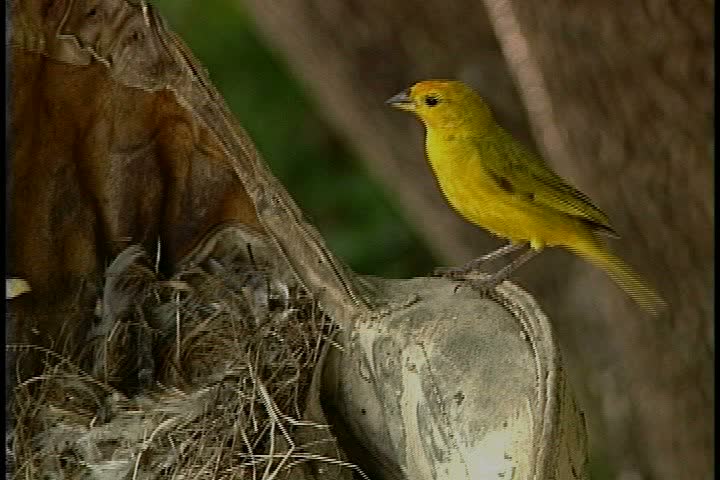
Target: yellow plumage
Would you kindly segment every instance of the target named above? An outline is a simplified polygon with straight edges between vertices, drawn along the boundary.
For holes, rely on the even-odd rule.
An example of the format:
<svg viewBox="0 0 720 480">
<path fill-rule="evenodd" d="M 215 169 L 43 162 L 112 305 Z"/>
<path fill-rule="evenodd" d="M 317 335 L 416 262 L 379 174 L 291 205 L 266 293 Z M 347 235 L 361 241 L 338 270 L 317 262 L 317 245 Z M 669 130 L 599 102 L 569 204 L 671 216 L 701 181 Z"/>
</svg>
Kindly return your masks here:
<svg viewBox="0 0 720 480">
<path fill-rule="evenodd" d="M 480 96 L 461 82 L 446 80 L 432 80 L 418 83 L 387 101 L 394 107 L 415 113 L 426 126 L 426 150 L 429 162 L 446 199 L 466 220 L 516 244 L 527 243 L 537 252 L 546 246 L 561 246 L 579 255 L 603 270 L 639 304 L 651 313 L 657 313 L 663 306 L 663 300 L 622 260 L 608 251 L 598 234 L 616 236 L 607 216 L 582 193 L 568 184 L 548 167 L 542 159 L 527 149 L 496 123 L 489 108 Z"/>
</svg>

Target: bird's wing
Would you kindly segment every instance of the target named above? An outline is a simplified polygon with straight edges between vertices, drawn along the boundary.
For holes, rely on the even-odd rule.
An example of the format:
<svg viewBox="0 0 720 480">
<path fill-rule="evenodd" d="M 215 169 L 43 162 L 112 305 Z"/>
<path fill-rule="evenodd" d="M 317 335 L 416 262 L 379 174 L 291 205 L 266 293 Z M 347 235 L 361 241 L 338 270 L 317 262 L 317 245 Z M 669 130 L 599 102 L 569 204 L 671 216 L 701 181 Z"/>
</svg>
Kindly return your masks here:
<svg viewBox="0 0 720 480">
<path fill-rule="evenodd" d="M 567 183 L 550 169 L 541 158 L 503 132 L 500 139 L 496 138 L 491 141 L 483 139 L 476 142 L 482 166 L 501 188 L 512 194 L 520 195 L 531 201 L 586 221 L 599 231 L 614 236 L 618 236 L 610 225 L 607 215 L 594 205 L 587 196 Z"/>
</svg>

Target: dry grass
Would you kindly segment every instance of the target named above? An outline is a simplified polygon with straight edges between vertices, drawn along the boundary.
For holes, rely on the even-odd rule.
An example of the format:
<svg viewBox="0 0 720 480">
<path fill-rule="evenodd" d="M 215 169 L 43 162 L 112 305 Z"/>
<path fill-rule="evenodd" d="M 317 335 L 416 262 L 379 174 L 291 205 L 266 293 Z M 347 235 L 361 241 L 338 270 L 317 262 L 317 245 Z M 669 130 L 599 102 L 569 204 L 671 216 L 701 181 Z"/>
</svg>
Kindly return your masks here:
<svg viewBox="0 0 720 480">
<path fill-rule="evenodd" d="M 221 262 L 212 259 L 187 270 L 168 281 L 158 281 L 138 249 L 124 252 L 126 264 L 115 267 L 114 276 L 106 281 L 104 299 L 88 348 L 75 357 L 30 346 L 10 346 L 21 360 L 24 353 L 45 355 L 44 374 L 20 382 L 15 390 L 13 415 L 16 427 L 8 439 L 17 479 L 115 479 L 172 478 L 176 479 L 281 478 L 293 465 L 318 457 L 294 440 L 294 432 L 303 425 L 325 427 L 301 422 L 313 372 L 323 346 L 334 327 L 297 286 L 274 279 L 270 271 L 238 257 Z M 149 389 L 141 388 L 152 377 Z M 341 464 L 339 460 L 319 459 Z"/>
</svg>

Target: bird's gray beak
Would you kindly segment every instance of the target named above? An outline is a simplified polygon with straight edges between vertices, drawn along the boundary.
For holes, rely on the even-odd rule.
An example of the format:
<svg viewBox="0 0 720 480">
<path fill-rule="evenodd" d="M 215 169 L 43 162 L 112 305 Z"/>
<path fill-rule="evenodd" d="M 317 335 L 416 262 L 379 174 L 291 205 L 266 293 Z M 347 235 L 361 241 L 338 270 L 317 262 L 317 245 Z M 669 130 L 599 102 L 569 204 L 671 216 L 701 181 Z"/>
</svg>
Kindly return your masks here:
<svg viewBox="0 0 720 480">
<path fill-rule="evenodd" d="M 415 106 L 409 95 L 409 90 L 405 90 L 395 95 L 388 99 L 385 103 L 393 107 L 403 110 L 410 111 L 414 111 Z"/>
</svg>

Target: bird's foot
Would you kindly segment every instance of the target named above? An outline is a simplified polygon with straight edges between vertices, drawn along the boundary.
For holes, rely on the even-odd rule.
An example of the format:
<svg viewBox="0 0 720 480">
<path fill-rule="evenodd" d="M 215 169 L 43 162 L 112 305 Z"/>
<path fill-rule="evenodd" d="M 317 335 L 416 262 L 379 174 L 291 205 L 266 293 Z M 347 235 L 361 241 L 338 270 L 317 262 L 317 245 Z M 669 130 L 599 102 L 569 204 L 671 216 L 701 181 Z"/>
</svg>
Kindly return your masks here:
<svg viewBox="0 0 720 480">
<path fill-rule="evenodd" d="M 501 271 L 494 274 L 484 275 L 479 278 L 468 279 L 467 284 L 474 290 L 485 296 L 489 294 L 499 285 L 503 282 L 508 279 L 508 275 L 504 272 Z"/>
<path fill-rule="evenodd" d="M 464 278 L 470 274 L 478 272 L 481 266 L 493 258 L 485 258 L 488 256 L 483 256 L 474 259 L 459 267 L 438 267 L 433 271 L 433 275 L 453 279 L 460 279 Z"/>
<path fill-rule="evenodd" d="M 455 287 L 455 291 L 464 286 L 468 286 L 483 296 L 487 296 L 501 283 L 509 277 L 506 271 L 501 271 L 491 274 L 476 272 L 466 266 L 460 267 L 444 267 L 435 269 L 434 274 L 441 277 L 458 282 Z"/>
<path fill-rule="evenodd" d="M 460 267 L 461 269 L 465 270 L 466 273 L 479 271 L 481 267 L 489 262 L 495 258 L 489 255 L 485 255 L 474 259 L 466 263 L 464 266 Z"/>
<path fill-rule="evenodd" d="M 446 278 L 453 279 L 463 279 L 471 270 L 466 268 L 464 267 L 438 267 L 433 270 L 433 276 Z"/>
<path fill-rule="evenodd" d="M 469 274 L 479 272 L 480 268 L 486 264 L 501 257 L 508 255 L 510 253 L 527 248 L 527 244 L 515 244 L 511 243 L 489 253 L 476 258 L 468 262 L 464 265 L 460 267 L 442 267 L 434 269 L 434 275 L 443 277 L 456 279 L 460 278 L 464 278 Z"/>
<path fill-rule="evenodd" d="M 508 280 L 513 272 L 520 266 L 539 253 L 535 249 L 530 249 L 524 253 L 507 265 L 495 273 L 482 275 L 482 277 L 478 279 L 473 278 L 470 281 L 472 287 L 481 291 L 482 292 L 488 292 L 495 289 L 500 284 L 506 280 Z"/>
</svg>

